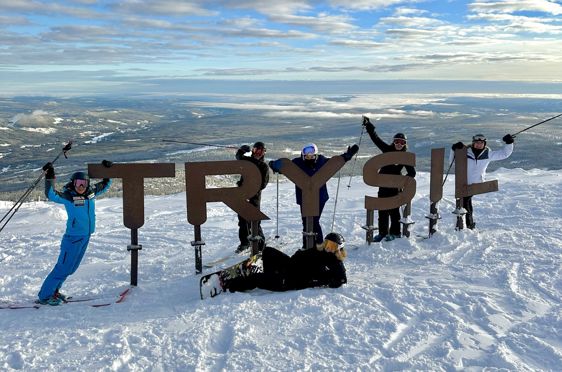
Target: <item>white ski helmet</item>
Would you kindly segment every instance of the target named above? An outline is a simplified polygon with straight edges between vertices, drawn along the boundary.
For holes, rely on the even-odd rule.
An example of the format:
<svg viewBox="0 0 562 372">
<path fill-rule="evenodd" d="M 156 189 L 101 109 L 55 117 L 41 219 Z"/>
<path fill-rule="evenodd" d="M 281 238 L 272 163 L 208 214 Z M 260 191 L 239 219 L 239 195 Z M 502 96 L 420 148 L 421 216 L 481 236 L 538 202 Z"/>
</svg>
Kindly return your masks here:
<svg viewBox="0 0 562 372">
<path fill-rule="evenodd" d="M 318 154 L 318 148 L 315 143 L 311 143 L 304 146 L 301 151 L 301 155 L 303 160 L 305 160 L 308 156 L 309 160 L 311 158 L 316 159 Z"/>
</svg>

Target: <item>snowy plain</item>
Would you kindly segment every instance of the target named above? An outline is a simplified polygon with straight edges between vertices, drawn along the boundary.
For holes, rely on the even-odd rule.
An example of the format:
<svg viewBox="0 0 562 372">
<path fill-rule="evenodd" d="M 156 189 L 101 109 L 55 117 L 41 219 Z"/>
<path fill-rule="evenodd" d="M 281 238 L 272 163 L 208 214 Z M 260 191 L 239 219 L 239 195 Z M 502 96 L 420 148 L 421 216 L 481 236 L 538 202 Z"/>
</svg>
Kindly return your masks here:
<svg viewBox="0 0 562 372">
<path fill-rule="evenodd" d="M 376 196 L 376 188 L 365 185 L 361 178 L 341 179 L 335 215 L 334 206 L 338 178 L 329 181 L 330 200 L 321 219 L 325 234 L 332 229 L 346 236 L 348 284 L 338 289 L 319 288 L 280 293 L 257 290 L 245 293 L 225 294 L 212 299 L 200 300 L 192 246 L 193 228 L 186 220 L 185 193 L 146 197 L 145 225 L 139 230 L 139 283 L 123 303 L 93 309 L 87 302 L 35 309 L 0 310 L 0 370 L 201 371 L 234 371 L 353 370 L 372 371 L 419 370 L 443 371 L 464 370 L 560 371 L 562 367 L 562 172 L 500 168 L 486 178 L 499 180 L 500 192 L 474 196 L 476 230 L 455 231 L 453 177 L 448 177 L 440 207 L 439 231 L 429 240 L 414 237 L 427 234 L 429 173 L 417 173 L 417 192 L 412 204 L 413 237 L 368 245 L 362 227 L 365 222 L 364 195 Z M 55 262 L 67 218 L 63 208 L 51 202 L 26 202 L 0 236 L 0 303 L 30 303 Z M 99 297 L 99 301 L 114 300 L 129 284 L 130 257 L 126 249 L 131 234 L 122 224 L 122 198 L 100 198 L 97 204 L 97 229 L 80 269 L 66 281 L 63 292 L 78 297 Z M 262 195 L 262 210 L 272 219 L 262 223 L 269 244 L 291 254 L 301 246 L 300 215 L 294 200 L 294 186 L 288 182 L 279 183 L 279 219 L 276 206 L 277 184 L 274 176 Z M 209 205 L 208 221 L 202 226 L 204 263 L 226 255 L 238 245 L 236 213 L 219 203 Z M 0 201 L 1 216 L 13 204 Z"/>
</svg>

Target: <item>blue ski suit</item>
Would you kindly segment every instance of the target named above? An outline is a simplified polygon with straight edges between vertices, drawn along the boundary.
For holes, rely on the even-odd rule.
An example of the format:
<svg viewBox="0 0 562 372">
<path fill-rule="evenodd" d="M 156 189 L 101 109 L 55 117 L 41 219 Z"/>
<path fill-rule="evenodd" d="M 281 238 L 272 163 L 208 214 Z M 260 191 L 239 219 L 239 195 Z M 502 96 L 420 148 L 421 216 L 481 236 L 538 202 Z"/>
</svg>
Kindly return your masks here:
<svg viewBox="0 0 562 372">
<path fill-rule="evenodd" d="M 91 234 L 95 232 L 95 198 L 108 190 L 111 184 L 111 179 L 105 179 L 97 183 L 92 187 L 89 185 L 85 192 L 81 195 L 76 192 L 72 183 L 68 183 L 61 192 L 54 190 L 55 179 L 45 179 L 45 194 L 48 199 L 56 203 L 64 205 L 68 216 L 65 233 L 62 239 L 60 249 L 60 253 L 56 264 L 43 283 L 38 295 L 40 300 L 45 300 L 54 295 L 61 287 L 69 275 L 73 274 L 78 268 L 87 248 Z"/>
</svg>

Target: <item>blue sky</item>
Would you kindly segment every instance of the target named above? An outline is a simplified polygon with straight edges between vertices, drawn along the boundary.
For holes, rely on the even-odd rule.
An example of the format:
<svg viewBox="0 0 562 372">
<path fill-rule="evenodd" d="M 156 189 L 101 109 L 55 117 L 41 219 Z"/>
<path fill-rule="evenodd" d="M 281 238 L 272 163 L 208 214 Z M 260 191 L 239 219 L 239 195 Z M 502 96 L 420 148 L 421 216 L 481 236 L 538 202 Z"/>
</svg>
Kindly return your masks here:
<svg viewBox="0 0 562 372">
<path fill-rule="evenodd" d="M 225 79 L 289 80 L 402 79 L 497 80 L 551 82 L 562 82 L 562 0 L 481 0 L 475 1 L 387 0 L 272 1 L 244 0 L 195 1 L 141 0 L 102 1 L 88 0 L 62 1 L 0 0 L 0 79 L 3 94 L 64 92 L 124 89 L 141 90 L 150 79 Z"/>
</svg>

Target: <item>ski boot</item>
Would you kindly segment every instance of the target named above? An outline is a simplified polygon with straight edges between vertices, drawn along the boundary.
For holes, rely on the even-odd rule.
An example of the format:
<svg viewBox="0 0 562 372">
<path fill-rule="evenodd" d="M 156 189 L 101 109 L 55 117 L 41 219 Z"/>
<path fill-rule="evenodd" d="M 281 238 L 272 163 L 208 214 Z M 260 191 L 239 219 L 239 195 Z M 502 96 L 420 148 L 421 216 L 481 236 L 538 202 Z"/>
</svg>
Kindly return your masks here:
<svg viewBox="0 0 562 372">
<path fill-rule="evenodd" d="M 57 306 L 62 304 L 64 303 L 62 299 L 58 298 L 53 295 L 53 296 L 50 297 L 46 299 L 40 300 L 42 299 L 37 300 L 36 303 L 43 305 Z"/>
<path fill-rule="evenodd" d="M 236 248 L 235 253 L 240 254 L 244 252 L 249 249 L 249 245 L 245 244 L 241 244 Z"/>
<path fill-rule="evenodd" d="M 373 242 L 381 242 L 386 236 L 387 235 L 378 234 L 373 238 Z"/>
</svg>

